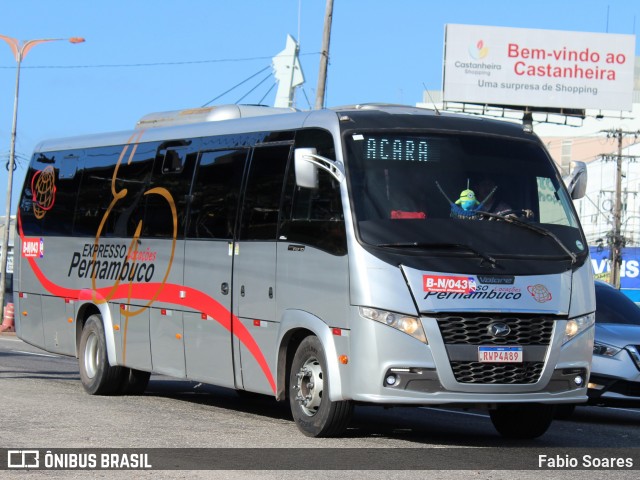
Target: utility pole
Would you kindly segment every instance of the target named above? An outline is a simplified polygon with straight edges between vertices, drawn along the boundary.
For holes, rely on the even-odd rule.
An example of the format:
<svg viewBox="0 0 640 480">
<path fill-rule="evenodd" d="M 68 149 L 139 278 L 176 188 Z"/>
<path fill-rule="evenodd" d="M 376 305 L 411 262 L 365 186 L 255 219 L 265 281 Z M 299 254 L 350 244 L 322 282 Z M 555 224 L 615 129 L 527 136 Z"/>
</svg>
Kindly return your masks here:
<svg viewBox="0 0 640 480">
<path fill-rule="evenodd" d="M 333 10 L 333 0 L 327 0 L 326 6 L 322 45 L 320 61 L 319 74 L 315 105 L 315 109 L 322 109 L 324 106 L 328 62 L 331 30 Z"/>
<path fill-rule="evenodd" d="M 622 167 L 623 159 L 628 159 L 632 160 L 637 157 L 622 154 L 623 146 L 623 138 L 628 135 L 633 135 L 637 138 L 640 133 L 640 131 L 624 131 L 620 129 L 603 132 L 609 137 L 613 137 L 617 139 L 618 149 L 618 154 L 614 157 L 610 155 L 601 155 L 601 158 L 612 161 L 615 157 L 616 165 L 616 170 L 615 193 L 613 219 L 613 231 L 610 237 L 609 243 L 610 249 L 610 279 L 609 283 L 616 288 L 620 289 L 620 272 L 622 260 L 622 249 L 625 244 L 625 238 L 621 235 L 622 213 Z"/>
<path fill-rule="evenodd" d="M 623 138 L 622 131 L 618 130 L 616 134 L 618 142 L 618 153 L 616 161 L 616 178 L 615 191 L 614 214 L 614 226 L 612 243 L 611 248 L 611 284 L 618 289 L 620 288 L 620 268 L 622 260 L 622 254 L 623 240 L 621 237 L 621 212 L 622 208 L 621 195 L 622 169 L 622 144 Z"/>
</svg>

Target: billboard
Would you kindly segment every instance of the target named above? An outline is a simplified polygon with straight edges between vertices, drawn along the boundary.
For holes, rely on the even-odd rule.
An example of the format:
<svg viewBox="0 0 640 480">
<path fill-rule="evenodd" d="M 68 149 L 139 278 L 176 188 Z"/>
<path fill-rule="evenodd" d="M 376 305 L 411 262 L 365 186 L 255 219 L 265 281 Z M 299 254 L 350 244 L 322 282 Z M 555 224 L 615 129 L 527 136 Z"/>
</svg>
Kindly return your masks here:
<svg viewBox="0 0 640 480">
<path fill-rule="evenodd" d="M 481 104 L 578 109 L 632 110 L 632 102 L 635 52 L 635 35 L 611 34 L 448 24 L 445 28 L 445 43 L 443 81 L 443 101 Z"/>
<path fill-rule="evenodd" d="M 624 247 L 622 250 L 622 262 L 620 270 L 620 285 L 621 289 L 631 289 L 640 290 L 640 247 Z M 590 250 L 591 260 L 595 278 L 603 281 L 610 282 L 610 252 L 608 247 L 600 247 L 590 246 Z"/>
</svg>

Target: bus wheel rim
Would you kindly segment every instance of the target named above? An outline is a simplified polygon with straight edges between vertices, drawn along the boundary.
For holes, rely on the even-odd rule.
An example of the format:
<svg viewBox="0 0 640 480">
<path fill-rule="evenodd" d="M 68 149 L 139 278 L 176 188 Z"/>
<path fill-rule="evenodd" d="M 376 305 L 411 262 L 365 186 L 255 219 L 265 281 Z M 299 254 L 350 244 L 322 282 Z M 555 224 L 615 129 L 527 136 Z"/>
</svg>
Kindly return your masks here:
<svg viewBox="0 0 640 480">
<path fill-rule="evenodd" d="M 315 415 L 320 407 L 322 401 L 323 391 L 323 373 L 321 365 L 317 358 L 311 357 L 303 364 L 297 374 L 296 395 L 296 401 L 300 406 L 302 410 L 306 415 L 311 416 Z"/>
<path fill-rule="evenodd" d="M 91 334 L 87 340 L 85 348 L 84 361 L 85 372 L 89 378 L 94 378 L 97 372 L 99 365 L 99 347 L 98 338 L 96 334 Z"/>
</svg>

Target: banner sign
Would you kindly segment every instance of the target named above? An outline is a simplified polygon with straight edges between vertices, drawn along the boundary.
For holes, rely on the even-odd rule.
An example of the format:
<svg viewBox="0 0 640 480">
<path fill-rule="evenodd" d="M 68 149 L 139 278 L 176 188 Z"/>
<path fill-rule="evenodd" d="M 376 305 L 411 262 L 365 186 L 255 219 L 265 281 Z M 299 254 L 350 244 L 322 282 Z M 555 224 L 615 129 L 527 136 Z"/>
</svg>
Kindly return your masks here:
<svg viewBox="0 0 640 480">
<path fill-rule="evenodd" d="M 635 51 L 635 35 L 593 33 L 449 24 L 445 28 L 443 96 L 445 101 L 484 104 L 558 108 L 621 110 L 632 110 Z"/>
<path fill-rule="evenodd" d="M 640 289 L 640 247 L 627 247 L 622 249 L 622 262 L 620 272 L 620 285 L 621 289 Z M 610 252 L 608 247 L 597 247 L 591 246 L 590 251 L 591 259 L 595 278 L 609 283 L 610 267 Z"/>
</svg>

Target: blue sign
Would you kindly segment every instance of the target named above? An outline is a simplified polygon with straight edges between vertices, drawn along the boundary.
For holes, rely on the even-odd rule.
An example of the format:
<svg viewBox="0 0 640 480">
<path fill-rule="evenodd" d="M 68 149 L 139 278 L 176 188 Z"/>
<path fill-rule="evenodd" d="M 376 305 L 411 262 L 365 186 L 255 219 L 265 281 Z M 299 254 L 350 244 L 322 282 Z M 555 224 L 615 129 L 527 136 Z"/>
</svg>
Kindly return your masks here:
<svg viewBox="0 0 640 480">
<path fill-rule="evenodd" d="M 622 249 L 622 262 L 620 272 L 620 289 L 635 302 L 640 302 L 640 247 L 627 247 Z M 590 252 L 593 270 L 596 278 L 604 281 L 609 282 L 610 268 L 610 252 L 608 247 L 598 247 L 590 246 Z"/>
</svg>

